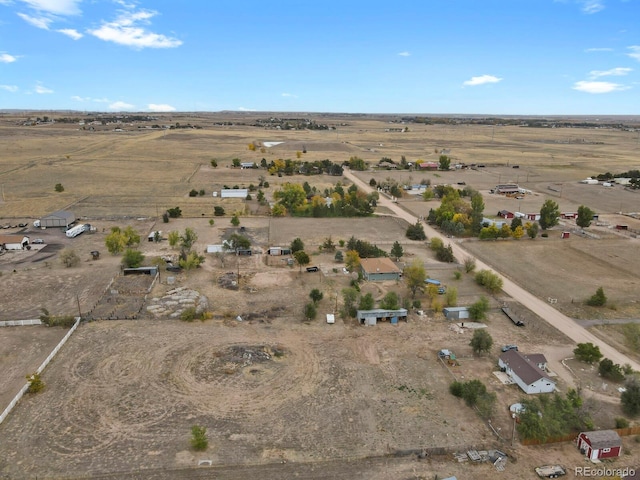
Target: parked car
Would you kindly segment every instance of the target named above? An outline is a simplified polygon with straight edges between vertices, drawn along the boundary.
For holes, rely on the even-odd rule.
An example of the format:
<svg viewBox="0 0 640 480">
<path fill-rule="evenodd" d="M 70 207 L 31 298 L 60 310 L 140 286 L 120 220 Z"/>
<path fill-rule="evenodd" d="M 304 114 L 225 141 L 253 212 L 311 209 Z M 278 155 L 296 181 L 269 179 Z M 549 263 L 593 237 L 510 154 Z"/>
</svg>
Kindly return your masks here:
<svg viewBox="0 0 640 480">
<path fill-rule="evenodd" d="M 516 345 L 505 345 L 501 348 L 502 352 L 506 352 L 510 350 L 513 350 L 518 351 L 518 346 Z"/>
<path fill-rule="evenodd" d="M 308 272 L 315 272 L 319 271 L 319 267 L 315 266 L 311 267 L 307 267 L 306 270 Z"/>
<path fill-rule="evenodd" d="M 39 238 L 34 239 L 31 243 L 34 244 L 43 244 L 45 243 L 43 239 Z"/>
</svg>

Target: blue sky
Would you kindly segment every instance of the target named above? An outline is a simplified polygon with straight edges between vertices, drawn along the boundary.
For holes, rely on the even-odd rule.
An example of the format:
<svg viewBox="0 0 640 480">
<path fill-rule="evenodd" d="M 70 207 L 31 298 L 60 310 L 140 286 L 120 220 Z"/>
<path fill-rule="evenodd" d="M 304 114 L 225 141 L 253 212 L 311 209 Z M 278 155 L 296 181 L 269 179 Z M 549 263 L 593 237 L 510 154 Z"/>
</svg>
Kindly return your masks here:
<svg viewBox="0 0 640 480">
<path fill-rule="evenodd" d="M 375 113 L 534 115 L 640 115 L 640 0 L 298 0 L 0 0 L 0 109 L 70 109 L 84 111 L 210 111 L 231 110 Z"/>
</svg>

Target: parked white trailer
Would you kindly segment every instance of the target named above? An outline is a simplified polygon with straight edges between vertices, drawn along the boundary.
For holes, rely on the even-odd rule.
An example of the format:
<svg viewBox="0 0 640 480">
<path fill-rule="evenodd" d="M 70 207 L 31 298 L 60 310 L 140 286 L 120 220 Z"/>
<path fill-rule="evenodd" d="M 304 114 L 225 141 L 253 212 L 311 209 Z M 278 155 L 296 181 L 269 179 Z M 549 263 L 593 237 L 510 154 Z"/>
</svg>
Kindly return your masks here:
<svg viewBox="0 0 640 480">
<path fill-rule="evenodd" d="M 73 227 L 67 230 L 66 231 L 65 233 L 68 238 L 73 238 L 91 229 L 91 225 L 89 224 L 82 224 Z"/>
</svg>

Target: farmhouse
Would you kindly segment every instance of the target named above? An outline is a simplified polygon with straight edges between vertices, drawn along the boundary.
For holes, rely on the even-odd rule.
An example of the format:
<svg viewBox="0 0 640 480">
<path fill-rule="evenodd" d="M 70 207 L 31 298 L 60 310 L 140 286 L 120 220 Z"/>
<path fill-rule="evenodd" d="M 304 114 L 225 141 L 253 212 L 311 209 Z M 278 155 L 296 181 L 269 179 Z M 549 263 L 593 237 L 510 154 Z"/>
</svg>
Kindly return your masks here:
<svg viewBox="0 0 640 480">
<path fill-rule="evenodd" d="M 378 309 L 371 310 L 357 310 L 357 318 L 360 324 L 370 326 L 376 325 L 378 321 L 390 321 L 391 324 L 397 324 L 399 319 L 407 320 L 407 310 L 405 309 L 392 310 Z"/>
<path fill-rule="evenodd" d="M 0 250 L 21 250 L 25 248 L 29 243 L 29 237 L 25 236 L 17 235 L 0 235 Z"/>
<path fill-rule="evenodd" d="M 577 439 L 577 445 L 581 452 L 591 460 L 597 460 L 605 458 L 614 458 L 620 456 L 622 452 L 622 442 L 620 437 L 616 431 L 612 430 L 603 430 L 599 431 L 584 432 L 580 433 Z"/>
<path fill-rule="evenodd" d="M 402 273 L 400 269 L 389 259 L 385 257 L 378 258 L 362 259 L 361 258 L 360 265 L 363 276 L 366 281 L 400 280 L 399 279 Z"/>
<path fill-rule="evenodd" d="M 244 199 L 247 197 L 248 193 L 248 189 L 222 189 L 221 192 L 221 198 L 240 198 Z"/>
<path fill-rule="evenodd" d="M 546 368 L 546 358 L 541 354 L 535 354 L 525 355 L 515 350 L 510 350 L 500 355 L 498 364 L 503 371 L 527 394 L 548 393 L 553 392 L 556 388 L 556 383 L 552 381 L 542 368 Z"/>
<path fill-rule="evenodd" d="M 69 228 L 70 225 L 74 223 L 76 219 L 74 214 L 70 211 L 60 210 L 47 215 L 41 218 L 38 225 L 33 225 L 43 228 L 60 227 Z"/>
</svg>

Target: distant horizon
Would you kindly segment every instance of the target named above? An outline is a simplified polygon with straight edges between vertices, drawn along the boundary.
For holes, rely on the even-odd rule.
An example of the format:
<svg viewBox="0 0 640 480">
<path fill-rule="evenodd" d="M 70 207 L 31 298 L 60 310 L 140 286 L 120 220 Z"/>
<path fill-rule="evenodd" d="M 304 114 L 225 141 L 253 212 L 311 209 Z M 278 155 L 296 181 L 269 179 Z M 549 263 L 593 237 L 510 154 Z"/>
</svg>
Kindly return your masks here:
<svg viewBox="0 0 640 480">
<path fill-rule="evenodd" d="M 160 112 L 140 111 L 112 111 L 68 109 L 18 108 L 0 109 L 0 115 L 27 113 L 71 113 L 81 115 L 116 115 L 129 116 L 133 115 L 160 116 L 199 114 L 224 115 L 226 114 L 247 116 L 256 115 L 283 115 L 356 116 L 412 117 L 471 118 L 552 118 L 560 119 L 571 118 L 599 119 L 603 118 L 610 119 L 624 118 L 630 120 L 640 121 L 640 114 L 546 114 L 500 114 L 466 113 L 409 113 L 405 112 L 387 113 L 343 112 L 303 111 L 283 111 L 267 110 L 263 111 L 229 110 L 210 111 L 204 110 Z"/>
<path fill-rule="evenodd" d="M 640 115 L 640 31 L 638 0 L 543 0 L 519 2 L 494 0 L 488 2 L 436 0 L 403 5 L 365 0 L 311 2 L 242 0 L 233 3 L 196 0 L 189 2 L 154 2 L 150 0 L 0 0 L 2 43 L 0 47 L 0 106 L 18 110 L 170 113 L 175 112 L 358 112 L 375 115 L 422 115 L 426 112 L 470 112 L 438 115 L 524 116 L 541 117 Z"/>
</svg>

